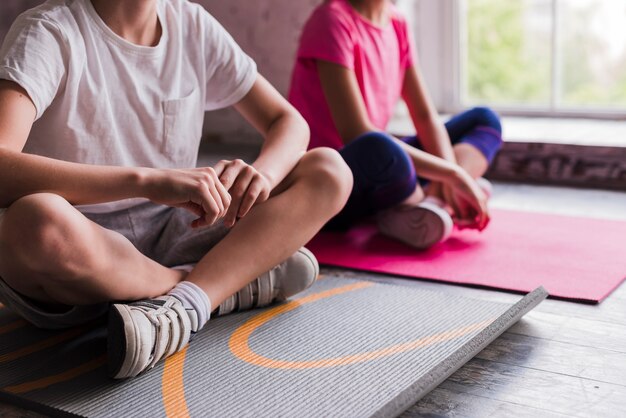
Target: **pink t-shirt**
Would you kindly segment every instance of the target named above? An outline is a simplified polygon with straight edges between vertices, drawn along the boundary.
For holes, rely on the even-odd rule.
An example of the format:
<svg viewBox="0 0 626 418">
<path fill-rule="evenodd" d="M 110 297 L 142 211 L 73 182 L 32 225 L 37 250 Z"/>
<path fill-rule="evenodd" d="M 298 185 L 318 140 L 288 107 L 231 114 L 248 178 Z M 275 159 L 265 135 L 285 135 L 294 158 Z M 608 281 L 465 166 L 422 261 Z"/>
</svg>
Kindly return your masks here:
<svg viewBox="0 0 626 418">
<path fill-rule="evenodd" d="M 401 93 L 405 72 L 413 63 L 412 53 L 413 49 L 406 21 L 390 2 L 389 7 L 391 17 L 390 22 L 386 27 L 377 26 L 364 18 L 349 4 L 348 0 L 330 0 L 325 2 L 316 9 L 304 27 L 298 51 L 289 94 L 289 100 L 302 114 L 311 127 L 311 139 L 310 148 L 325 146 L 340 149 L 344 144 L 334 124 L 330 110 L 325 98 L 317 70 L 316 61 L 321 60 L 338 64 L 354 71 L 367 109 L 370 121 L 377 129 L 385 130 Z"/>
</svg>

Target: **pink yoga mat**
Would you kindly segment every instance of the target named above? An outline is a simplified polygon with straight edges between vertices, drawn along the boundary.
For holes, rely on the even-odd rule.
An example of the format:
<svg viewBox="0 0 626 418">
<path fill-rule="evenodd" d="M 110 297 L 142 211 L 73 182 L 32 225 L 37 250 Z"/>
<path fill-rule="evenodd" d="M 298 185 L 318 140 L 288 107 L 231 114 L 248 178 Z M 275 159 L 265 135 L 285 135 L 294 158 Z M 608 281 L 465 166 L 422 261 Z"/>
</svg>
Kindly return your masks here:
<svg viewBox="0 0 626 418">
<path fill-rule="evenodd" d="M 504 210 L 492 210 L 492 222 L 483 233 L 469 230 L 455 231 L 450 239 L 426 251 L 421 252 L 379 234 L 374 224 L 365 224 L 355 227 L 346 233 L 321 232 L 307 246 L 318 258 L 321 264 L 367 271 L 523 292 L 529 292 L 542 284 L 553 297 L 585 302 L 597 303 L 607 297 L 626 277 L 626 222 Z"/>
</svg>

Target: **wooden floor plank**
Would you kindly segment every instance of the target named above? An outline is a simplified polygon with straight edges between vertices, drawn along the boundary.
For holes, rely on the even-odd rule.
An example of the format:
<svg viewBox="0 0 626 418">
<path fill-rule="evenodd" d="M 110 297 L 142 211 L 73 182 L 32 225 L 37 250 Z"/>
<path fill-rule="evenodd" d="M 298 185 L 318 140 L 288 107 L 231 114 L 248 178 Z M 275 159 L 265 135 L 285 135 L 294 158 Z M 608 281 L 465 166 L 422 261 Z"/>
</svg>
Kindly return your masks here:
<svg viewBox="0 0 626 418">
<path fill-rule="evenodd" d="M 474 358 L 447 380 L 439 387 L 457 392 L 476 395 L 500 401 L 523 405 L 556 413 L 582 417 L 608 417 L 622 418 L 626 407 L 626 387 L 562 374 L 526 368 Z"/>
<path fill-rule="evenodd" d="M 626 387 L 626 354 L 614 351 L 535 338 L 506 332 L 475 357 L 485 360 L 528 368 L 540 370 L 593 380 L 604 383 L 610 383 Z"/>
<path fill-rule="evenodd" d="M 401 418 L 429 418 L 448 417 L 477 418 L 492 417 L 496 418 L 503 417 L 528 418 L 564 418 L 570 416 L 525 405 L 497 400 L 469 393 L 462 393 L 445 388 L 438 387 L 401 415 Z"/>
<path fill-rule="evenodd" d="M 626 354 L 626 326 L 624 325 L 564 316 L 536 311 L 531 311 L 520 321 L 511 327 L 509 332 L 554 341 L 610 350 Z"/>
</svg>

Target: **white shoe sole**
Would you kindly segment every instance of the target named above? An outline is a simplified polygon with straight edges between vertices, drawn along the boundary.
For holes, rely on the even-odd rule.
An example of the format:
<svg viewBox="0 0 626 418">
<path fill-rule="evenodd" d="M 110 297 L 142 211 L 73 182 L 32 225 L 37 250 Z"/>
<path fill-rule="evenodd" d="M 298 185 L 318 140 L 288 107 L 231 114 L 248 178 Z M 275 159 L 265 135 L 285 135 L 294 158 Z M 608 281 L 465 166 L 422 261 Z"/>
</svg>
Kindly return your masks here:
<svg viewBox="0 0 626 418">
<path fill-rule="evenodd" d="M 408 205 L 390 209 L 379 215 L 378 220 L 378 228 L 383 235 L 396 239 L 417 249 L 423 250 L 431 247 L 438 243 L 447 239 L 451 234 L 453 227 L 453 222 L 450 216 L 446 210 L 430 202 L 423 202 L 418 205 Z"/>
</svg>

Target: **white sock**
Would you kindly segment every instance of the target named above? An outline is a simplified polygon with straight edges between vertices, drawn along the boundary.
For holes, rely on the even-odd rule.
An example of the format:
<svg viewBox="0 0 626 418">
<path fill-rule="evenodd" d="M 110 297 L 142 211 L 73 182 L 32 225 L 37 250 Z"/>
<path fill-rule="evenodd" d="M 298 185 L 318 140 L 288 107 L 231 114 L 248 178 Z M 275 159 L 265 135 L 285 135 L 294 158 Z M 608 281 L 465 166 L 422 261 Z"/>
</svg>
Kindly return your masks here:
<svg viewBox="0 0 626 418">
<path fill-rule="evenodd" d="M 180 300 L 183 305 L 186 309 L 194 309 L 198 316 L 198 330 L 200 330 L 209 320 L 211 313 L 211 302 L 208 296 L 200 287 L 193 283 L 188 281 L 182 281 L 173 288 L 167 295 L 173 296 Z"/>
</svg>

